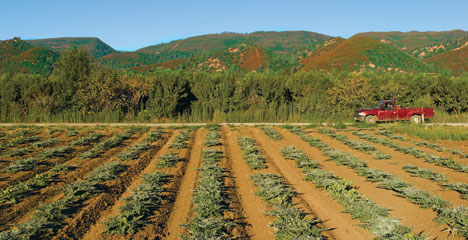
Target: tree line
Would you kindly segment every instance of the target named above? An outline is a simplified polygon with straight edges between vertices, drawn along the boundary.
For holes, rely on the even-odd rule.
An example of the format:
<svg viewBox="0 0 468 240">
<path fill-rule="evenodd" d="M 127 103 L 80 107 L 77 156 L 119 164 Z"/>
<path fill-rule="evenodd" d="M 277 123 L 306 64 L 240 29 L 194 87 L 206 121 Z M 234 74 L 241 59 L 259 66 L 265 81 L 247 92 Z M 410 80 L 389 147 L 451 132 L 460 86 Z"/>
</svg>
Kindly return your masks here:
<svg viewBox="0 0 468 240">
<path fill-rule="evenodd" d="M 453 76 L 447 72 L 434 76 L 422 73 L 404 73 L 374 72 L 352 73 L 348 72 L 302 71 L 294 73 L 269 71 L 247 73 L 232 71 L 210 72 L 161 69 L 150 73 L 140 73 L 110 69 L 96 62 L 83 50 L 71 48 L 62 53 L 51 74 L 47 75 L 16 73 L 5 73 L 0 76 L 0 122 L 57 121 L 69 122 L 88 121 L 143 121 L 147 122 L 164 121 L 300 121 L 321 120 L 351 117 L 355 109 L 373 106 L 380 99 L 398 99 L 403 106 L 434 107 L 441 111 L 456 114 L 460 114 L 468 111 L 468 74 Z"/>
</svg>

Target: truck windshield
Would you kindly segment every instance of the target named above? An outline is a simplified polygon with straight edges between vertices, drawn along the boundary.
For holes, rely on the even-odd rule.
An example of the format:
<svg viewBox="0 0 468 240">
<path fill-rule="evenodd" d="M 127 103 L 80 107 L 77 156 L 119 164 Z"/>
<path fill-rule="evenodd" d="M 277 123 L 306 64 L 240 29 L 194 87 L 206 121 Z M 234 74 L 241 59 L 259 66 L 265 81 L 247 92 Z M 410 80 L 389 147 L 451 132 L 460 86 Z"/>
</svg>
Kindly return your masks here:
<svg viewBox="0 0 468 240">
<path fill-rule="evenodd" d="M 383 103 L 383 101 L 379 101 L 379 103 L 375 106 L 371 108 L 373 109 L 378 109 Z"/>
</svg>

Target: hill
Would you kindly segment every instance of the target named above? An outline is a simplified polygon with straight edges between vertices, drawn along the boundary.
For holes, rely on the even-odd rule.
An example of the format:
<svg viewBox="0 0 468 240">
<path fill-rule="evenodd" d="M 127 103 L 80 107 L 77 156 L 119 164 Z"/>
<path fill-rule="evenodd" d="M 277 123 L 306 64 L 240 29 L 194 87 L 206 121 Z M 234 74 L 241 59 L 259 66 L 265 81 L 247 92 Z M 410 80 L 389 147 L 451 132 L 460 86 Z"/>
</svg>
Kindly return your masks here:
<svg viewBox="0 0 468 240">
<path fill-rule="evenodd" d="M 250 43 L 260 47 L 280 51 L 300 47 L 304 47 L 318 43 L 329 39 L 332 37 L 326 35 L 312 32 L 302 31 L 289 31 L 277 32 L 271 31 L 265 32 L 254 32 L 249 34 L 231 33 L 211 34 L 198 36 L 156 45 L 150 46 L 137 50 L 139 52 L 147 52 L 158 53 L 172 51 L 214 50 L 219 49 L 228 48 L 241 43 Z"/>
<path fill-rule="evenodd" d="M 452 71 L 456 73 L 464 71 L 468 71 L 468 42 L 465 45 L 459 48 L 448 51 L 438 55 L 431 57 L 425 61 L 429 63 L 434 63 L 438 65 L 442 69 L 447 69 Z"/>
<path fill-rule="evenodd" d="M 4 41 L 0 41 L 0 72 L 13 73 L 17 72 L 30 73 L 47 74 L 51 72 L 53 68 L 53 64 L 58 60 L 59 56 L 58 54 L 46 48 L 40 47 L 35 47 L 24 41 L 19 38 L 15 38 L 13 39 Z"/>
<path fill-rule="evenodd" d="M 245 44 L 239 44 L 233 47 L 224 49 L 195 54 L 189 57 L 184 57 L 174 58 L 170 60 L 154 64 L 132 67 L 131 70 L 142 72 L 147 71 L 151 71 L 162 68 L 179 69 L 188 69 L 202 71 L 220 71 L 229 69 L 232 70 L 239 70 L 254 71 L 262 67 L 265 67 L 267 62 L 269 59 L 264 49 L 259 47 Z M 144 54 L 139 52 L 131 54 Z"/>
<path fill-rule="evenodd" d="M 432 31 L 426 32 L 419 32 L 415 31 L 409 32 L 369 32 L 356 34 L 358 36 L 371 38 L 381 42 L 391 44 L 403 51 L 414 57 L 422 59 L 427 59 L 438 54 L 463 46 L 468 40 L 468 32 L 460 30 L 453 30 L 451 31 L 446 31 L 436 32 Z"/>
<path fill-rule="evenodd" d="M 23 71 L 48 72 L 58 55 L 52 54 L 50 50 L 59 53 L 63 50 L 72 46 L 84 49 L 100 64 L 116 69 L 129 69 L 137 71 L 151 71 L 157 68 L 168 68 L 180 70 L 209 71 L 261 71 L 266 70 L 292 72 L 314 69 L 360 71 L 366 69 L 386 71 L 424 72 L 448 69 L 456 72 L 464 68 L 466 50 L 461 48 L 468 43 L 468 32 L 460 30 L 441 32 L 374 32 L 360 33 L 348 39 L 333 37 L 318 33 L 303 31 L 266 32 L 262 31 L 247 34 L 235 33 L 208 34 L 146 47 L 133 52 L 118 52 L 97 38 L 57 38 L 21 41 L 29 45 L 23 49 L 18 45 L 15 51 L 9 48 L 0 49 L 0 55 L 10 56 L 2 63 L 3 69 L 10 71 Z M 39 63 L 34 64 L 30 61 L 21 61 L 32 58 Z"/>
<path fill-rule="evenodd" d="M 91 37 L 65 37 L 61 38 L 51 38 L 47 39 L 27 40 L 25 41 L 34 46 L 38 46 L 51 49 L 52 50 L 59 53 L 63 50 L 75 46 L 78 48 L 86 50 L 91 56 L 98 58 L 109 54 L 115 52 L 113 48 L 103 42 L 99 38 Z"/>
<path fill-rule="evenodd" d="M 136 71 L 139 72 L 151 72 L 157 69 L 158 69 L 166 68 L 174 70 L 181 69 L 185 68 L 182 65 L 187 63 L 188 59 L 186 58 L 179 58 L 161 63 L 154 64 L 148 65 L 144 65 L 130 68 L 130 70 Z"/>
<path fill-rule="evenodd" d="M 97 61 L 105 65 L 118 69 L 122 69 L 133 68 L 141 66 L 151 65 L 155 65 L 176 59 L 181 58 L 185 58 L 193 56 L 197 52 L 188 52 L 173 51 L 164 53 L 155 54 L 157 53 L 137 52 L 114 52 L 104 56 L 97 59 Z"/>
<path fill-rule="evenodd" d="M 376 69 L 386 71 L 422 71 L 427 70 L 427 66 L 393 46 L 388 44 L 383 43 L 376 40 L 358 35 L 356 35 L 348 39 L 336 38 L 323 43 L 321 47 L 314 51 L 309 53 L 307 57 L 301 60 L 304 65 L 304 70 L 316 69 L 356 71 L 360 71 L 366 69 Z"/>
</svg>

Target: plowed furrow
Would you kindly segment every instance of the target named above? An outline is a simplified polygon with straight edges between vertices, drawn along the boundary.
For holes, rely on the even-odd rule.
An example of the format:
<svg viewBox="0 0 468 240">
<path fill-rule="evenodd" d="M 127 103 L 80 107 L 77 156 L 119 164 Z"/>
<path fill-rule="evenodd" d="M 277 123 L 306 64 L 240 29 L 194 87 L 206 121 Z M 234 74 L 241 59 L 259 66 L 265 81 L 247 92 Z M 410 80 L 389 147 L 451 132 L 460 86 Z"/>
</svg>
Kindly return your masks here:
<svg viewBox="0 0 468 240">
<path fill-rule="evenodd" d="M 196 131 L 193 144 L 191 150 L 190 157 L 187 164 L 185 174 L 181 178 L 181 183 L 171 212 L 166 227 L 164 239 L 180 239 L 180 235 L 184 233 L 184 227 L 180 225 L 186 223 L 190 213 L 191 205 L 191 200 L 197 177 L 198 169 L 201 163 L 201 154 L 204 137 L 206 133 L 206 129 L 203 128 Z"/>
<path fill-rule="evenodd" d="M 352 181 L 354 185 L 359 187 L 358 191 L 365 196 L 380 206 L 390 209 L 389 213 L 391 217 L 401 219 L 402 224 L 411 228 L 416 232 L 423 232 L 427 233 L 431 236 L 444 239 L 447 238 L 447 233 L 443 231 L 445 227 L 437 224 L 433 221 L 437 215 L 435 212 L 429 209 L 423 209 L 416 205 L 411 203 L 403 198 L 395 196 L 393 191 L 388 190 L 376 187 L 379 185 L 367 181 L 366 177 L 361 177 L 351 169 L 345 166 L 339 166 L 333 161 L 324 161 L 329 158 L 324 156 L 319 150 L 310 146 L 296 135 L 286 130 L 280 130 L 284 138 L 295 146 L 303 151 L 310 156 L 316 156 L 315 160 L 319 160 L 320 164 L 328 171 L 333 172 L 340 177 Z M 339 147 L 347 147 L 347 146 L 327 137 L 322 136 L 323 138 L 323 142 L 333 148 L 340 150 L 342 149 Z"/>
<path fill-rule="evenodd" d="M 333 229 L 330 233 L 335 239 L 371 239 L 375 237 L 367 231 L 356 226 L 361 222 L 351 219 L 351 216 L 343 213 L 343 207 L 329 197 L 325 191 L 316 188 L 309 182 L 303 179 L 304 175 L 297 169 L 292 161 L 288 161 L 283 158 L 280 151 L 283 147 L 293 144 L 298 148 L 304 148 L 304 145 L 298 144 L 299 141 L 291 142 L 286 138 L 277 142 L 271 141 L 260 129 L 252 128 L 251 132 L 259 144 L 265 151 L 268 159 L 271 159 L 272 163 L 277 166 L 280 172 L 297 192 L 298 192 L 314 213 L 323 221 L 325 227 Z M 324 159 L 318 151 L 314 152 L 308 152 L 311 159 L 316 160 L 321 159 L 320 163 L 322 164 Z"/>
<path fill-rule="evenodd" d="M 139 174 L 146 168 L 153 158 L 153 157 L 167 141 L 169 136 L 163 136 L 158 142 L 158 144 L 140 156 L 139 160 L 133 160 L 125 161 L 124 163 L 127 167 L 126 171 L 120 174 L 116 180 L 113 180 L 106 183 L 107 187 L 107 191 L 85 202 L 85 207 L 81 209 L 69 219 L 65 222 L 65 226 L 57 232 L 53 239 L 79 239 L 83 237 L 89 229 L 100 217 L 103 211 L 110 209 L 131 184 L 135 177 Z M 145 137 L 143 136 L 136 141 L 140 141 Z"/>
</svg>

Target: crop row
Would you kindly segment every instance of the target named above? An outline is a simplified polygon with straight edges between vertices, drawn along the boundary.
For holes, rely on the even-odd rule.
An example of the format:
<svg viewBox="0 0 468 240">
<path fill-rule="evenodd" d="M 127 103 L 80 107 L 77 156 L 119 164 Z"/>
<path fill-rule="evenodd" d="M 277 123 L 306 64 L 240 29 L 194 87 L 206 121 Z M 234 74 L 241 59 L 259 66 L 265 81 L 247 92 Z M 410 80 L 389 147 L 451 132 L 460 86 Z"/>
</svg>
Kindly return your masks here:
<svg viewBox="0 0 468 240">
<path fill-rule="evenodd" d="M 172 143 L 169 147 L 169 148 L 174 149 L 180 149 L 187 148 L 188 145 L 187 142 L 190 138 L 192 131 L 191 129 L 185 129 L 181 131 L 179 135 L 177 135 Z"/>
<path fill-rule="evenodd" d="M 278 141 L 282 139 L 282 137 L 276 130 L 271 127 L 267 127 L 265 126 L 261 128 L 264 133 L 270 138 L 276 141 Z"/>
<path fill-rule="evenodd" d="M 406 142 L 410 142 L 408 141 L 410 140 L 405 137 L 397 135 L 394 135 L 390 132 L 392 131 L 385 130 L 381 130 L 383 131 L 378 131 L 377 134 L 382 135 L 388 137 L 392 139 L 398 140 Z"/>
<path fill-rule="evenodd" d="M 35 133 L 29 130 L 23 129 L 13 134 L 8 136 L 8 138 L 13 138 L 7 142 L 0 143 L 0 152 L 8 148 L 12 148 L 14 149 L 7 151 L 2 154 L 3 156 L 8 157 L 21 156 L 29 153 L 33 149 L 42 148 L 50 146 L 56 143 L 58 141 L 54 138 L 50 138 L 43 140 L 38 136 L 35 135 L 31 136 L 27 136 L 32 133 Z M 13 147 L 19 146 L 25 144 L 29 144 L 28 146 L 19 148 L 17 149 Z"/>
<path fill-rule="evenodd" d="M 222 152 L 216 149 L 207 149 L 202 152 L 202 166 L 200 170 L 200 178 L 192 200 L 195 205 L 194 210 L 193 208 L 194 215 L 190 222 L 184 225 L 187 228 L 188 232 L 184 237 L 184 239 L 230 239 L 230 232 L 237 224 L 231 219 L 224 216 L 224 212 L 228 210 L 228 203 L 229 199 L 225 190 L 224 181 L 225 176 L 224 171 L 218 164 L 221 158 Z"/>
<path fill-rule="evenodd" d="M 416 166 L 411 165 L 407 165 L 402 168 L 406 171 L 411 174 L 411 176 L 424 178 L 430 180 L 434 181 L 440 184 L 440 185 L 448 190 L 451 190 L 456 191 L 460 193 L 462 199 L 468 199 L 468 184 L 463 182 L 460 182 L 448 183 L 448 179 L 444 174 L 440 173 L 433 172 L 432 170 L 428 169 L 423 169 Z"/>
<path fill-rule="evenodd" d="M 187 229 L 187 233 L 182 237 L 185 239 L 232 239 L 231 232 L 238 225 L 231 219 L 223 215 L 228 211 L 229 204 L 229 200 L 224 183 L 225 177 L 225 170 L 219 166 L 222 155 L 222 151 L 215 149 L 207 149 L 202 151 L 202 165 L 199 172 L 200 178 L 197 183 L 192 200 L 194 204 L 193 215 L 189 222 L 183 225 Z M 210 133 L 216 132 L 220 128 L 215 125 L 209 126 L 212 130 L 206 135 L 205 145 L 215 139 L 219 140 L 219 136 Z"/>
<path fill-rule="evenodd" d="M 453 150 L 443 147 L 442 146 L 438 144 L 421 141 L 413 141 L 414 144 L 421 147 L 425 147 L 437 150 L 439 152 L 449 152 L 454 155 L 458 155 L 463 158 L 468 158 L 468 154 L 459 150 Z M 382 135 L 383 135 L 393 139 L 396 139 L 404 141 L 409 141 L 408 139 L 398 135 L 394 135 L 392 132 L 388 131 L 380 131 L 376 133 Z"/>
<path fill-rule="evenodd" d="M 17 228 L 0 233 L 0 240 L 13 239 L 38 239 L 47 234 L 51 234 L 63 225 L 65 220 L 73 213 L 72 209 L 80 206 L 83 202 L 101 192 L 105 191 L 104 187 L 100 184 L 105 181 L 115 179 L 119 173 L 123 171 L 125 167 L 117 162 L 108 162 L 89 174 L 88 177 L 81 181 L 74 182 L 63 187 L 65 197 L 53 202 L 41 205 L 33 214 L 30 220 L 24 223 L 18 224 Z"/>
<path fill-rule="evenodd" d="M 30 136 L 28 137 L 20 137 L 12 140 L 7 144 L 3 147 L 6 148 L 11 147 L 15 147 L 22 144 L 30 143 L 32 145 L 25 147 L 13 148 L 9 150 L 2 153 L 2 156 L 7 157 L 23 156 L 29 153 L 34 149 L 40 148 L 44 145 L 53 145 L 57 140 L 52 138 L 41 141 L 38 141 L 41 139 L 37 136 Z"/>
<path fill-rule="evenodd" d="M 26 158 L 14 161 L 9 165 L 3 169 L 2 168 L 2 172 L 17 173 L 15 172 L 23 171 L 27 171 L 32 169 L 39 164 L 39 162 L 36 158 L 30 157 L 28 158 Z"/>
<path fill-rule="evenodd" d="M 59 146 L 52 148 L 46 149 L 38 153 L 37 156 L 30 157 L 14 161 L 8 166 L 1 171 L 6 172 L 15 173 L 21 171 L 27 171 L 32 169 L 39 164 L 38 160 L 46 160 L 56 158 L 62 158 L 76 149 L 70 146 L 75 146 L 76 140 L 65 145 Z M 35 148 L 43 148 L 52 146 L 59 141 L 55 139 L 52 138 L 41 141 L 36 142 L 30 147 Z M 8 154 L 11 156 L 16 156 L 28 154 L 31 150 L 24 148 L 16 148 L 4 153 L 4 154 Z M 92 134 L 94 140 L 98 136 L 97 139 L 101 138 L 99 134 Z"/>
<path fill-rule="evenodd" d="M 71 143 L 71 146 L 77 147 L 78 146 L 88 146 L 94 143 L 99 141 L 103 136 L 101 133 L 97 132 L 84 136 L 82 136 L 75 140 Z"/>
<path fill-rule="evenodd" d="M 430 154 L 424 152 L 419 149 L 413 147 L 409 147 L 403 146 L 386 139 L 379 138 L 363 132 L 358 131 L 354 131 L 353 134 L 363 139 L 390 147 L 400 152 L 411 155 L 417 158 L 423 158 L 426 162 L 440 166 L 446 167 L 460 172 L 468 172 L 468 166 L 462 165 L 453 159 L 449 158 L 440 157 Z"/>
<path fill-rule="evenodd" d="M 378 151 L 376 147 L 363 142 L 358 141 L 350 140 L 345 135 L 339 134 L 332 130 L 327 128 L 319 128 L 318 131 L 323 134 L 331 137 L 347 145 L 356 150 L 370 154 L 374 154 L 376 155 L 373 159 L 379 160 L 390 159 L 392 156 L 389 154 L 385 154 L 379 151 Z"/>
<path fill-rule="evenodd" d="M 217 146 L 221 145 L 220 138 L 220 134 L 216 131 L 209 131 L 206 136 L 205 145 L 205 146 L 210 147 Z"/>
<path fill-rule="evenodd" d="M 171 151 L 170 153 L 166 153 L 161 155 L 162 156 L 158 156 L 159 161 L 157 163 L 156 167 L 160 169 L 162 168 L 166 168 L 173 167 L 181 160 L 177 154 Z M 187 142 L 190 138 L 192 130 L 190 129 L 185 129 L 180 132 L 175 138 L 173 142 L 169 147 L 170 148 L 180 149 L 187 148 L 188 146 Z"/>
<path fill-rule="evenodd" d="M 424 237 L 411 231 L 411 229 L 401 224 L 398 219 L 389 217 L 388 209 L 380 207 L 370 200 L 363 197 L 351 183 L 338 177 L 332 173 L 323 170 L 317 162 L 312 160 L 305 154 L 293 146 L 282 148 L 282 155 L 287 159 L 303 162 L 309 161 L 309 164 L 303 164 L 302 171 L 306 175 L 305 179 L 313 182 L 316 187 L 324 189 L 329 192 L 330 195 L 338 200 L 338 203 L 344 207 L 346 212 L 352 215 L 353 218 L 359 220 L 364 224 L 360 225 L 374 234 L 380 239 L 424 239 Z"/>
<path fill-rule="evenodd" d="M 0 204 L 14 204 L 18 202 L 22 199 L 30 195 L 35 194 L 37 190 L 49 185 L 53 181 L 55 181 L 58 172 L 64 171 L 68 171 L 68 166 L 64 165 L 58 164 L 50 171 L 46 173 L 37 174 L 33 177 L 24 182 L 20 182 L 5 189 L 1 190 L 0 195 Z"/>
<path fill-rule="evenodd" d="M 408 183 L 395 176 L 381 170 L 368 167 L 366 162 L 362 161 L 351 155 L 329 147 L 322 150 L 324 155 L 329 157 L 329 159 L 335 161 L 337 164 L 346 166 L 354 170 L 359 175 L 365 177 L 369 182 L 380 183 L 379 187 L 396 192 L 396 195 L 402 197 L 415 204 L 419 205 L 423 208 L 428 208 L 434 210 L 438 215 L 435 221 L 442 224 L 446 224 L 450 230 L 458 231 L 460 235 L 465 237 L 468 236 L 468 215 L 463 216 L 465 217 L 453 218 L 457 215 L 462 214 L 468 214 L 468 208 L 462 206 L 454 208 L 449 202 L 443 200 L 438 196 L 434 196 L 426 191 L 414 188 Z"/>
<path fill-rule="evenodd" d="M 55 181 L 58 172 L 64 171 L 68 171 L 69 167 L 67 165 L 57 164 L 52 169 L 52 170 L 46 173 L 37 174 L 32 178 L 24 182 L 20 182 L 5 189 L 0 194 L 0 203 L 16 203 L 21 199 L 27 196 L 35 193 L 40 189 L 47 186 L 50 182 Z M 21 171 L 27 171 L 32 169 L 40 163 L 35 157 L 31 157 L 23 159 L 15 161 L 2 170 L 5 172 L 9 172 L 13 173 Z M 38 158 L 42 160 L 65 157 L 69 153 L 75 150 L 66 144 L 65 146 L 60 146 L 42 151 L 38 154 Z M 100 134 L 93 134 L 92 140 L 88 143 L 91 143 L 102 137 Z M 70 142 L 69 145 L 74 145 L 74 142 Z"/>
<path fill-rule="evenodd" d="M 326 230 L 316 226 L 321 221 L 317 218 L 311 219 L 306 219 L 307 213 L 293 206 L 292 197 L 298 195 L 284 181 L 280 176 L 273 174 L 256 173 L 250 176 L 258 190 L 256 194 L 274 209 L 266 213 L 275 217 L 275 221 L 271 225 L 275 231 L 276 239 L 323 239 L 321 232 Z M 238 137 L 238 143 L 242 149 L 244 159 L 252 169 L 259 169 L 266 168 L 265 159 L 255 145 L 255 141 L 251 138 L 245 137 Z"/>
<path fill-rule="evenodd" d="M 134 128 L 129 128 L 124 131 L 125 132 L 115 134 L 111 137 L 99 143 L 93 148 L 87 151 L 80 154 L 80 158 L 86 159 L 87 158 L 95 158 L 97 157 L 104 152 L 110 149 L 121 145 L 123 141 L 130 138 L 132 134 L 134 134 L 138 130 Z"/>
<path fill-rule="evenodd" d="M 241 148 L 243 154 L 243 158 L 252 169 L 263 169 L 268 167 L 265 163 L 265 159 L 260 153 L 259 149 L 256 147 L 255 142 L 252 138 L 244 137 L 239 137 L 238 139 L 238 143 Z"/>
<path fill-rule="evenodd" d="M 176 136 L 174 140 L 169 147 L 169 148 L 176 149 L 181 149 L 186 148 L 188 147 L 188 143 L 187 143 L 191 136 L 191 134 L 193 130 L 191 129 L 184 129 Z M 181 160 L 177 154 L 171 151 L 170 153 L 166 153 L 161 155 L 162 156 L 158 156 L 159 161 L 157 163 L 157 168 L 161 169 L 162 168 L 166 168 L 173 167 Z"/>
<path fill-rule="evenodd" d="M 23 137 L 12 140 L 9 145 L 11 146 L 16 145 L 27 143 L 32 143 L 27 147 L 14 148 L 10 150 L 6 151 L 1 155 L 8 157 L 22 156 L 27 154 L 31 152 L 36 149 L 50 147 L 58 143 L 58 140 L 54 138 L 50 138 L 42 140 L 37 136 L 32 136 L 28 137 Z M 74 147 L 78 146 L 82 146 L 89 145 L 99 140 L 103 135 L 99 133 L 93 133 L 87 136 L 83 136 L 76 140 L 71 142 L 69 145 Z M 50 151 L 51 155 L 54 154 Z"/>
<path fill-rule="evenodd" d="M 265 202 L 274 209 L 268 212 L 268 214 L 276 218 L 274 222 L 271 225 L 275 231 L 276 239 L 324 239 L 321 233 L 327 230 L 320 227 L 318 225 L 321 221 L 316 218 L 306 218 L 307 213 L 293 206 L 292 198 L 298 194 L 287 185 L 281 177 L 275 174 L 256 173 L 250 177 L 258 188 L 257 195 L 261 197 Z"/>
<path fill-rule="evenodd" d="M 134 145 L 128 147 L 121 153 L 117 155 L 118 159 L 122 161 L 129 160 L 134 160 L 139 158 L 141 154 L 151 148 L 150 144 L 160 139 L 163 133 L 161 130 L 155 130 L 150 132 L 149 132 L 147 136 L 140 142 Z"/>
<path fill-rule="evenodd" d="M 147 220 L 157 208 L 161 207 L 163 200 L 164 185 L 168 183 L 169 179 L 169 175 L 166 173 L 154 172 L 143 177 L 143 183 L 137 186 L 137 187 L 133 192 L 131 196 L 125 199 L 125 204 L 121 207 L 118 215 L 110 218 L 105 222 L 106 228 L 105 232 L 111 234 L 132 235 L 145 226 L 148 222 Z"/>
</svg>

